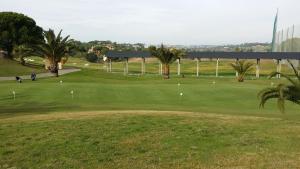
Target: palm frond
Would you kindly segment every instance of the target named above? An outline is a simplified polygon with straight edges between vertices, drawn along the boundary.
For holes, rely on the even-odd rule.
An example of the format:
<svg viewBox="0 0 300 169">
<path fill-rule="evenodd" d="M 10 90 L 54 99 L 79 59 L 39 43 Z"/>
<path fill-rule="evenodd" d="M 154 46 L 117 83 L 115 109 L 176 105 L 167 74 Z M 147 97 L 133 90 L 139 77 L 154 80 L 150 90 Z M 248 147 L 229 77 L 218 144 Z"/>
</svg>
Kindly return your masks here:
<svg viewBox="0 0 300 169">
<path fill-rule="evenodd" d="M 268 78 L 270 79 L 276 76 L 277 75 L 279 75 L 285 78 L 290 82 L 291 82 L 291 83 L 296 85 L 297 83 L 297 82 L 291 79 L 288 75 L 278 72 L 272 72 L 269 76 Z"/>
<path fill-rule="evenodd" d="M 234 63 L 230 63 L 230 65 L 237 73 L 238 71 L 239 77 L 239 79 L 244 79 L 244 76 L 249 72 L 253 70 L 253 67 L 252 67 L 254 64 L 250 62 L 246 62 L 246 60 L 240 60 Z"/>
<path fill-rule="evenodd" d="M 299 75 L 297 70 L 294 65 L 293 65 L 289 59 L 287 60 L 290 65 L 292 68 L 294 72 L 294 73 L 300 82 L 300 75 Z"/>
<path fill-rule="evenodd" d="M 300 105 L 300 79 L 297 71 L 294 65 L 288 60 L 288 61 L 292 68 L 297 78 L 297 80 L 293 80 L 292 78 L 285 74 L 277 72 L 273 72 L 269 75 L 269 79 L 277 75 L 280 75 L 286 79 L 291 83 L 290 85 L 282 84 L 277 85 L 276 87 L 263 89 L 258 95 L 260 98 L 260 107 L 264 107 L 265 104 L 268 100 L 273 99 L 277 99 L 277 105 L 280 111 L 283 113 L 285 112 L 285 102 L 286 100 L 294 103 Z"/>
</svg>

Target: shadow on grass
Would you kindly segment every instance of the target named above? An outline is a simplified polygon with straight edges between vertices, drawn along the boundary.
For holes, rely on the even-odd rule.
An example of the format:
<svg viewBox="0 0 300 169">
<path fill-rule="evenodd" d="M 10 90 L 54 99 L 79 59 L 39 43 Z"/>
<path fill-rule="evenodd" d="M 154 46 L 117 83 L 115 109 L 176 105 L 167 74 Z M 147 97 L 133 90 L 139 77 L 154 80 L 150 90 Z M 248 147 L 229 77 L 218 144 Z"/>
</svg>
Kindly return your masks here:
<svg viewBox="0 0 300 169">
<path fill-rule="evenodd" d="M 70 111 L 75 110 L 80 108 L 80 106 L 74 105 L 65 105 L 61 103 L 53 102 L 49 103 L 29 102 L 26 102 L 22 103 L 18 103 L 13 106 L 9 106 L 1 107 L 0 112 L 0 118 L 12 117 L 17 116 L 23 115 L 38 114 L 46 114 L 52 112 L 66 110 Z"/>
</svg>

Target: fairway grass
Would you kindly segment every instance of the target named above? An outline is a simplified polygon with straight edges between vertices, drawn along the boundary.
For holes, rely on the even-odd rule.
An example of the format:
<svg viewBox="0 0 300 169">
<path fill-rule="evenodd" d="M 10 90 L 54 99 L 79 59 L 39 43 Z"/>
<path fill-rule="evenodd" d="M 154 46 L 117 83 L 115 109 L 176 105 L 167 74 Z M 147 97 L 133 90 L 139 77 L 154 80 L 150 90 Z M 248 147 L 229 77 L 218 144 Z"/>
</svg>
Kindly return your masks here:
<svg viewBox="0 0 300 169">
<path fill-rule="evenodd" d="M 209 77 L 200 77 L 186 76 L 186 78 L 182 78 L 173 75 L 170 80 L 163 80 L 161 76 L 155 75 L 148 75 L 142 76 L 138 75 L 130 76 L 126 76 L 116 73 L 106 73 L 99 70 L 93 70 L 83 69 L 82 71 L 56 78 L 40 79 L 34 82 L 26 80 L 21 84 L 12 81 L 0 82 L 0 116 L 15 116 L 21 114 L 49 113 L 53 112 L 103 110 L 149 110 L 182 111 L 213 113 L 242 115 L 263 116 L 283 116 L 278 111 L 275 100 L 271 101 L 267 104 L 265 109 L 260 109 L 257 93 L 264 88 L 271 86 L 272 83 L 276 84 L 286 82 L 282 80 L 261 78 L 260 80 L 250 80 L 249 78 L 243 83 L 238 83 L 234 77 L 225 77 L 221 78 Z M 299 106 L 287 102 L 287 114 L 283 117 L 293 119 L 300 119 Z M 16 100 L 13 99 L 13 90 L 16 94 Z M 72 100 L 71 91 L 75 94 Z M 179 95 L 183 92 L 183 96 Z"/>
<path fill-rule="evenodd" d="M 299 140 L 300 130 L 299 122 L 283 120 L 279 118 L 272 118 L 256 117 L 185 112 L 159 111 L 144 111 L 128 110 L 126 111 L 100 111 L 59 113 L 27 115 L 5 118 L 0 121 L 0 166 L 7 168 L 13 167 L 20 168 L 297 168 L 300 164 L 300 144 Z"/>
<path fill-rule="evenodd" d="M 26 80 L 21 84 L 11 81 L 0 82 L 0 168 L 121 168 L 187 168 L 296 168 L 300 166 L 300 110 L 298 105 L 287 102 L 286 107 L 286 114 L 281 114 L 277 108 L 275 100 L 269 102 L 264 109 L 260 109 L 257 93 L 264 88 L 281 83 L 288 83 L 284 80 L 248 77 L 244 83 L 238 83 L 234 77 L 230 76 L 217 78 L 206 76 L 197 77 L 188 75 L 184 78 L 172 74 L 170 80 L 163 80 L 161 76 L 153 74 L 141 75 L 137 74 L 125 76 L 120 73 L 107 73 L 101 70 L 83 68 L 82 71 L 54 78 L 38 79 L 34 82 Z M 11 94 L 14 90 L 16 94 L 16 98 Z"/>
</svg>

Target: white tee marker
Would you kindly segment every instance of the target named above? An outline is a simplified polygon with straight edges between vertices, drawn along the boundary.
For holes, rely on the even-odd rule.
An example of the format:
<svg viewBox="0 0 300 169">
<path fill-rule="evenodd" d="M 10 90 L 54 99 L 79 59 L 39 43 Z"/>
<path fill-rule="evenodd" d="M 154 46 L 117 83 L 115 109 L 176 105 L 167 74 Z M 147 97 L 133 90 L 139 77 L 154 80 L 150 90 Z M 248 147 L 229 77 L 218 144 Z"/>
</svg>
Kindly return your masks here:
<svg viewBox="0 0 300 169">
<path fill-rule="evenodd" d="M 14 101 L 15 100 L 16 94 L 16 92 L 14 91 L 12 91 L 13 97 Z"/>
<path fill-rule="evenodd" d="M 60 81 L 60 85 L 62 85 L 63 81 L 61 79 Z"/>
</svg>

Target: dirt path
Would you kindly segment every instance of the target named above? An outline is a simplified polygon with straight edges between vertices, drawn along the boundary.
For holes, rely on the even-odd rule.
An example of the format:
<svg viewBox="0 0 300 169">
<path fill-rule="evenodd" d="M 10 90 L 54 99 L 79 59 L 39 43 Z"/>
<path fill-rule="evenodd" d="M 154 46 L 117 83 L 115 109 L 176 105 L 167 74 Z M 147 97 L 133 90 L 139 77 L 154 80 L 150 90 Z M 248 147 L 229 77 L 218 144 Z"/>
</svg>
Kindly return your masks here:
<svg viewBox="0 0 300 169">
<path fill-rule="evenodd" d="M 205 118 L 210 119 L 213 121 L 217 119 L 221 122 L 229 122 L 231 123 L 243 121 L 248 121 L 255 120 L 253 121 L 262 120 L 281 120 L 277 118 L 254 117 L 250 116 L 244 116 L 226 115 L 207 113 L 190 112 L 178 111 L 168 111 L 134 110 L 115 110 L 113 111 L 94 111 L 72 112 L 55 112 L 47 114 L 32 114 L 17 116 L 0 118 L 0 123 L 22 122 L 45 121 L 65 120 L 86 119 L 90 119 L 101 116 L 124 115 L 137 115 L 160 116 L 182 116 L 196 118 Z"/>
<path fill-rule="evenodd" d="M 62 75 L 71 73 L 81 71 L 81 69 L 77 69 L 73 68 L 71 69 L 67 69 L 59 70 L 59 75 Z M 37 74 L 36 78 L 38 79 L 41 78 L 52 77 L 55 75 L 53 74 L 49 72 L 50 73 L 41 73 Z M 16 80 L 14 76 L 10 77 L 0 77 L 0 81 L 3 81 Z M 31 75 L 22 75 L 24 76 L 20 76 L 23 80 L 30 79 L 31 79 Z"/>
</svg>

